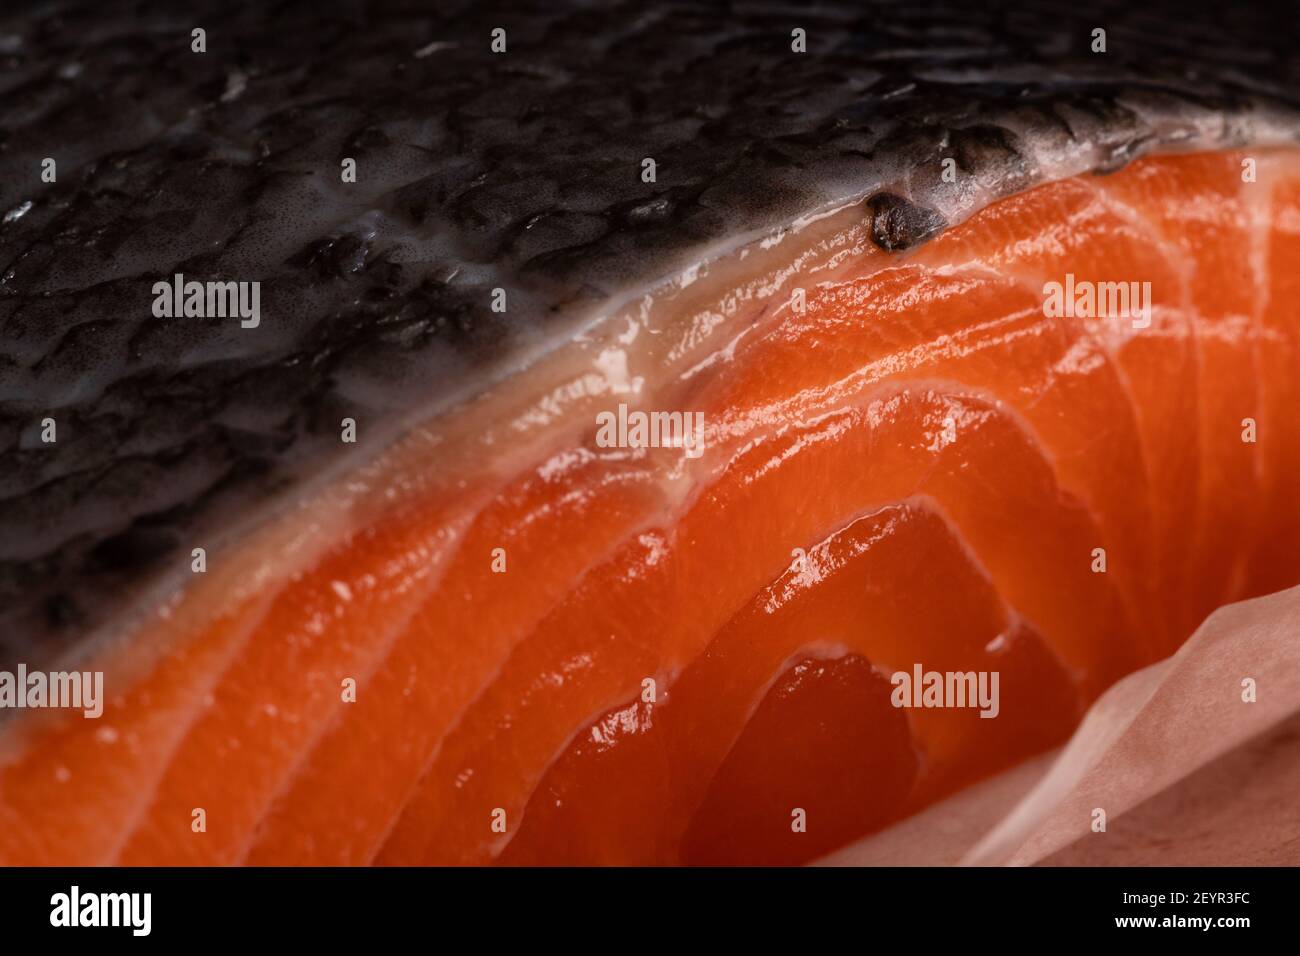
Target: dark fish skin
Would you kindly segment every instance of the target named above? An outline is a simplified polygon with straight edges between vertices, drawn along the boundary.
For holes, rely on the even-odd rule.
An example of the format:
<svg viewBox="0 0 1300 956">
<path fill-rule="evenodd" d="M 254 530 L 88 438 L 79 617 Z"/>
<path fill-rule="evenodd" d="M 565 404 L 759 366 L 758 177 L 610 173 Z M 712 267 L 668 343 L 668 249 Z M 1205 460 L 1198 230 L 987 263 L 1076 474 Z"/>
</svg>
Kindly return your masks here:
<svg viewBox="0 0 1300 956">
<path fill-rule="evenodd" d="M 61 646 L 107 619 L 159 568 L 183 561 L 206 529 L 291 489 L 305 477 L 387 439 L 378 425 L 414 408 L 433 414 L 506 374 L 523 343 L 563 342 L 577 310 L 629 285 L 648 285 L 688 261 L 706 244 L 770 229 L 837 201 L 860 196 L 880 246 L 903 251 L 950 225 L 935 169 L 948 156 L 993 199 L 1052 177 L 1040 158 L 1086 144 L 1102 172 L 1146 151 L 1254 143 L 1264 127 L 1298 130 L 1297 17 L 1243 5 L 1092 3 L 618 4 L 438 2 L 70 3 L 7 3 L 0 15 L 0 216 L 0 385 L 0 663 Z M 189 278 L 262 281 L 262 325 L 250 330 L 229 319 L 154 319 L 151 284 L 180 271 Z M 361 424 L 361 445 L 341 445 L 337 425 L 347 415 Z M 57 419 L 58 443 L 41 445 L 40 420 Z M 492 288 L 509 290 L 509 312 L 489 310 Z M 344 157 L 357 159 L 358 183 L 339 182 Z M 1089 51 L 1092 28 L 1107 29 L 1107 53 Z M 190 52 L 191 28 L 207 30 L 207 53 Z M 42 157 L 57 159 L 57 183 L 40 181 Z M 492 28 L 507 29 L 507 53 L 490 52 Z M 807 54 L 790 51 L 793 28 L 807 30 Z M 656 159 L 657 182 L 641 181 L 644 157 Z"/>
</svg>

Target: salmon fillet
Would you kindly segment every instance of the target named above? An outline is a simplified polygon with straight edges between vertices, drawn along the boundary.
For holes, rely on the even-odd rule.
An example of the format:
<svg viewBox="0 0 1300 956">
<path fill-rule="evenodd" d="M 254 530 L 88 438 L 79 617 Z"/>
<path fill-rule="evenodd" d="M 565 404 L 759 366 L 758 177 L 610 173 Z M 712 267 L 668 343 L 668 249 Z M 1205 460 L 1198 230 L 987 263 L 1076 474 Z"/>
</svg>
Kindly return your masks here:
<svg viewBox="0 0 1300 956">
<path fill-rule="evenodd" d="M 29 136 L 0 157 L 37 199 L 5 202 L 0 371 L 8 497 L 0 522 L 4 661 L 104 673 L 105 713 L 17 710 L 0 722 L 0 863 L 31 865 L 799 864 L 813 860 L 1067 740 L 1091 702 L 1123 675 L 1170 655 L 1217 606 L 1300 583 L 1300 394 L 1300 123 L 1287 97 L 1228 58 L 1192 93 L 1178 57 L 1202 23 L 1158 55 L 1125 46 L 1101 69 L 1074 14 L 1031 9 L 1032 51 L 1007 64 L 956 50 L 994 28 L 973 19 L 954 34 L 901 19 L 863 49 L 862 20 L 833 11 L 807 17 L 823 57 L 792 52 L 791 24 L 772 10 L 723 25 L 701 7 L 621 28 L 593 11 L 520 9 L 506 54 L 492 54 L 486 13 L 417 14 L 393 3 L 353 37 L 345 17 L 311 27 L 356 60 L 340 77 L 256 38 L 240 13 L 213 17 L 199 74 L 142 107 L 114 99 L 127 127 L 64 159 L 58 181 L 37 194 L 32 171 L 56 144 Z M 147 289 L 174 274 L 264 282 L 262 323 L 150 316 Z M 63 42 L 52 13 L 21 23 L 9 87 L 49 91 L 13 129 L 56 115 L 67 142 L 81 126 L 52 79 Z M 114 37 L 114 20 L 88 16 L 87 68 L 121 95 L 139 80 L 125 55 L 189 32 L 161 13 L 146 38 Z M 996 700 L 981 707 L 898 703 L 899 674 L 996 674 Z M 585 79 L 567 76 L 596 25 L 612 62 Z M 363 94 L 349 91 L 378 55 L 398 48 L 403 68 Z M 672 72 L 707 47 L 720 99 Z M 642 116 L 597 156 L 586 123 Z M 470 62 L 496 72 L 490 97 L 452 78 Z M 686 37 L 657 72 L 634 73 L 668 34 Z M 906 38 L 919 50 L 902 74 L 885 69 Z M 61 429 L 48 448 L 36 436 L 46 415 Z M 691 111 L 651 100 L 669 93 L 697 100 Z M 359 179 L 338 179 L 339 161 L 355 153 Z M 754 78 L 779 59 L 789 75 Z M 420 82 L 448 84 L 422 102 Z"/>
</svg>

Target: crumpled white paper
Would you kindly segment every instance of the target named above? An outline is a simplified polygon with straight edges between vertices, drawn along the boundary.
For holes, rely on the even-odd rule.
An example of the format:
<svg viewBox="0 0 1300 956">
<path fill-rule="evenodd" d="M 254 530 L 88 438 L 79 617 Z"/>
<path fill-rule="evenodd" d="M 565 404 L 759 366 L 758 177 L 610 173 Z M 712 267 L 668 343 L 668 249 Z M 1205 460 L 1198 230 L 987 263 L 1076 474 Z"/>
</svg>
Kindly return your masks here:
<svg viewBox="0 0 1300 956">
<path fill-rule="evenodd" d="M 966 790 L 893 827 L 839 851 L 820 862 L 831 865 L 1177 865 L 1294 864 L 1300 860 L 1300 598 L 1300 587 L 1221 608 L 1210 616 L 1174 656 L 1121 679 L 1094 703 L 1070 741 L 1063 747 Z M 1093 832 L 1094 809 L 1105 810 L 1106 832 Z M 1256 702 L 1243 702 L 1244 679 L 1255 681 Z"/>
</svg>

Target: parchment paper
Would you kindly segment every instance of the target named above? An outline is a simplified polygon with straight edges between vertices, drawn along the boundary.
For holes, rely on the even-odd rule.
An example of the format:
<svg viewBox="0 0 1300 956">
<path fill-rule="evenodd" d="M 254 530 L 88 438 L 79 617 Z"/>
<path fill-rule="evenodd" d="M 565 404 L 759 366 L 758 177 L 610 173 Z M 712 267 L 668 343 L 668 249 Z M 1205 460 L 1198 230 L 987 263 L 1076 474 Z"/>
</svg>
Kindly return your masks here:
<svg viewBox="0 0 1300 956">
<path fill-rule="evenodd" d="M 1097 700 L 1068 744 L 965 791 L 889 829 L 821 860 L 827 865 L 1207 865 L 1300 863 L 1300 638 L 1300 587 L 1221 608 L 1210 616 L 1174 656 L 1122 679 Z M 1093 810 L 1105 810 L 1106 832 L 1093 832 Z M 1244 678 L 1254 679 L 1256 702 L 1243 702 Z"/>
</svg>

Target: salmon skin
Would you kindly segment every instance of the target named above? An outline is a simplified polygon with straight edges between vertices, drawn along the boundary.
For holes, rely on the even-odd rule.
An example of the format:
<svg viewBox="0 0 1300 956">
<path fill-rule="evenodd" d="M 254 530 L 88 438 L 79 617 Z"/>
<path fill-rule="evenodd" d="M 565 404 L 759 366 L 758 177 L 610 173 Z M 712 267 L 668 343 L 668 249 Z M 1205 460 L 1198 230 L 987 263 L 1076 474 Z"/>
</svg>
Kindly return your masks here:
<svg viewBox="0 0 1300 956">
<path fill-rule="evenodd" d="M 1236 9 L 1224 23 L 1173 4 L 1099 11 L 1061 4 L 782 7 L 378 4 L 133 10 L 72 2 L 35 4 L 1 14 L 0 199 L 0 671 L 102 674 L 103 716 L 29 706 L 0 711 L 0 862 L 37 864 L 797 863 L 813 859 L 1066 739 L 1089 702 L 1123 674 L 1170 654 L 1215 606 L 1300 582 L 1295 405 L 1300 197 L 1294 25 Z"/>
</svg>

